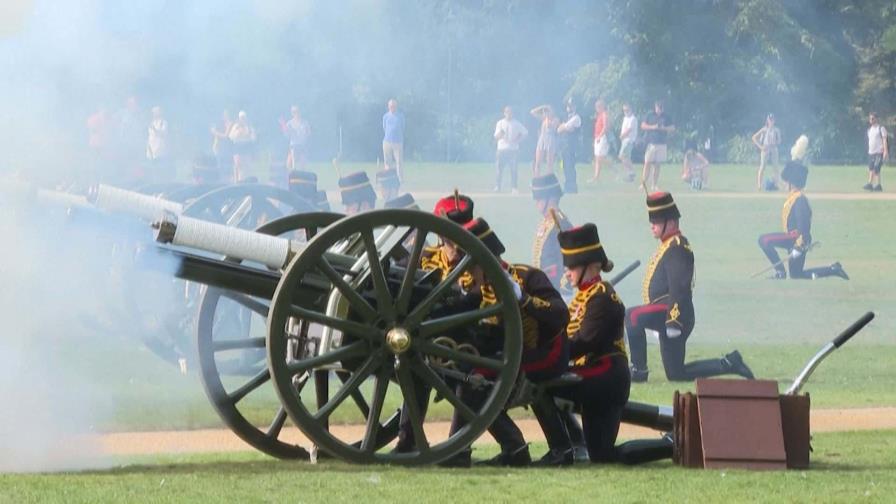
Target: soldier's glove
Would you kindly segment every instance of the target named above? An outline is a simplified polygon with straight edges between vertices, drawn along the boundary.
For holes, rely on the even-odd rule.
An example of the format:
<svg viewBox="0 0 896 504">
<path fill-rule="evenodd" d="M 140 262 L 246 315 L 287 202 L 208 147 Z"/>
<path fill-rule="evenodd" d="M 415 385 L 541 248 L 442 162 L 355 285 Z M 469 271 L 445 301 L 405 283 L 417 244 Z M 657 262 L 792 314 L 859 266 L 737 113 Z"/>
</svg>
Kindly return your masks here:
<svg viewBox="0 0 896 504">
<path fill-rule="evenodd" d="M 794 260 L 799 258 L 803 255 L 803 251 L 799 248 L 795 247 L 789 252 L 789 255 L 790 259 L 794 259 Z"/>
<path fill-rule="evenodd" d="M 505 271 L 505 275 L 512 287 L 515 296 L 517 301 L 522 300 L 523 295 L 522 290 L 520 286 L 513 278 L 509 273 Z"/>
<path fill-rule="evenodd" d="M 680 329 L 674 326 L 668 325 L 666 327 L 666 336 L 669 338 L 675 338 L 680 337 L 682 333 Z"/>
</svg>

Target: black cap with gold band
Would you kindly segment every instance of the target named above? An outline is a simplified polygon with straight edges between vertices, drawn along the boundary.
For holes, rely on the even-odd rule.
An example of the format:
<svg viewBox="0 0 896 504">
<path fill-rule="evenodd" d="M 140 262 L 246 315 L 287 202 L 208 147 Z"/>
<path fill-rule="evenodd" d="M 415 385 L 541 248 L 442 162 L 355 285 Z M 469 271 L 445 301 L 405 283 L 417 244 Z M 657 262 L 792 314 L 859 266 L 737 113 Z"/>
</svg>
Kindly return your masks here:
<svg viewBox="0 0 896 504">
<path fill-rule="evenodd" d="M 406 193 L 386 201 L 384 204 L 384 208 L 389 209 L 407 209 L 420 210 L 420 208 L 413 197 L 410 193 Z"/>
<path fill-rule="evenodd" d="M 585 225 L 558 232 L 558 239 L 562 253 L 564 266 L 570 268 L 587 265 L 593 263 L 600 263 L 602 271 L 607 272 L 612 271 L 614 264 L 607 256 L 599 237 L 596 225 L 592 223 L 583 224 Z"/>
<path fill-rule="evenodd" d="M 400 181 L 397 174 L 397 170 L 390 169 L 387 169 L 376 172 L 375 177 L 377 185 L 384 188 L 398 189 L 400 185 Z"/>
<path fill-rule="evenodd" d="M 289 190 L 308 200 L 314 200 L 317 192 L 317 175 L 313 172 L 293 170 L 289 172 L 288 179 L 288 184 Z"/>
<path fill-rule="evenodd" d="M 341 193 L 342 203 L 346 205 L 368 201 L 372 206 L 376 199 L 376 194 L 371 185 L 366 172 L 358 171 L 340 178 L 338 184 Z"/>
<path fill-rule="evenodd" d="M 679 219 L 681 215 L 673 199 L 671 193 L 665 192 L 655 192 L 647 196 L 647 204 L 649 221 L 653 223 L 658 223 L 670 220 Z"/>
<path fill-rule="evenodd" d="M 481 218 L 476 218 L 463 226 L 466 230 L 480 239 L 491 252 L 497 257 L 503 254 L 506 250 L 503 244 L 485 220 Z"/>
<path fill-rule="evenodd" d="M 531 183 L 533 199 L 539 200 L 544 199 L 555 198 L 559 199 L 563 194 L 559 181 L 555 175 L 552 173 L 546 175 L 533 178 Z"/>
</svg>

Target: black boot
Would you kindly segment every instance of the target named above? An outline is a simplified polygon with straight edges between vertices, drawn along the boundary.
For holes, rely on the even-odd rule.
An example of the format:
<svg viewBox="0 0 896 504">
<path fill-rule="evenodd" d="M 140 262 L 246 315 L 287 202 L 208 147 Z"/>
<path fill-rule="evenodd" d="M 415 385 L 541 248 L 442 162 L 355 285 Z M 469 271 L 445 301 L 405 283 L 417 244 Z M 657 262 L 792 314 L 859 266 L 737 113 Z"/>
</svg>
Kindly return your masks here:
<svg viewBox="0 0 896 504">
<path fill-rule="evenodd" d="M 532 467 L 550 467 L 569 466 L 574 464 L 575 461 L 573 449 L 563 451 L 555 450 L 550 450 L 540 459 L 532 463 Z"/>
<path fill-rule="evenodd" d="M 645 383 L 648 381 L 649 371 L 647 368 L 643 369 L 636 368 L 633 364 L 630 368 L 631 378 L 631 382 L 636 383 Z"/>
<path fill-rule="evenodd" d="M 532 462 L 529 450 L 527 444 L 515 449 L 507 450 L 502 449 L 501 453 L 490 459 L 475 462 L 477 466 L 494 466 L 517 467 L 528 467 Z"/>
<path fill-rule="evenodd" d="M 750 369 L 745 363 L 740 353 L 736 350 L 723 357 L 722 361 L 729 373 L 733 373 L 741 376 L 747 379 L 751 380 L 755 379 L 754 375 Z"/>
<path fill-rule="evenodd" d="M 832 276 L 836 276 L 841 278 L 845 280 L 849 280 L 849 277 L 839 262 L 834 262 L 830 267 L 831 272 Z"/>
<path fill-rule="evenodd" d="M 448 468 L 467 468 L 471 467 L 471 449 L 466 449 L 437 464 L 438 466 Z"/>
<path fill-rule="evenodd" d="M 620 444 L 616 449 L 617 460 L 622 463 L 628 465 L 636 465 L 669 458 L 673 457 L 674 443 L 671 433 L 666 433 L 661 439 L 651 439 L 633 440 Z"/>
</svg>

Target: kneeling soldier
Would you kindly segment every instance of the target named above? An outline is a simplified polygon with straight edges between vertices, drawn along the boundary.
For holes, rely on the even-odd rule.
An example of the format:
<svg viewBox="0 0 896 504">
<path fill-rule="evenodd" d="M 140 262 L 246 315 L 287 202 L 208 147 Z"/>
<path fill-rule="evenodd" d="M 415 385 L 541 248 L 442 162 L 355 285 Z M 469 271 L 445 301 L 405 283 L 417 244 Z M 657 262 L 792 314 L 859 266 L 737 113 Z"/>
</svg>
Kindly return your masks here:
<svg viewBox="0 0 896 504">
<path fill-rule="evenodd" d="M 689 381 L 697 378 L 728 374 L 737 374 L 752 380 L 753 375 L 736 350 L 723 358 L 702 360 L 685 364 L 686 342 L 695 324 L 695 318 L 692 291 L 694 272 L 694 255 L 688 240 L 682 234 L 679 228 L 680 213 L 670 193 L 658 192 L 647 196 L 648 215 L 654 237 L 660 241 L 660 246 L 649 262 L 642 288 L 643 305 L 629 309 L 625 318 L 625 326 L 631 353 L 632 381 L 644 383 L 648 380 L 646 330 L 650 329 L 659 333 L 660 350 L 667 379 L 671 381 Z"/>
<path fill-rule="evenodd" d="M 562 298 L 542 271 L 523 265 L 505 263 L 500 259 L 506 248 L 484 219 L 478 218 L 463 226 L 471 233 L 478 237 L 502 264 L 514 290 L 521 311 L 523 334 L 523 351 L 520 369 L 529 381 L 537 383 L 558 377 L 566 371 L 569 358 L 565 329 L 568 318 L 567 308 Z M 482 465 L 525 466 L 531 462 L 528 446 L 521 431 L 508 415 L 506 411 L 502 411 L 488 429 L 490 433 L 501 446 L 501 453 L 489 460 L 484 461 Z M 549 444 L 558 443 L 542 460 L 540 465 L 557 465 L 564 462 L 551 455 L 556 452 L 568 454 L 568 463 L 572 463 L 572 452 L 558 411 L 556 417 L 551 417 L 545 431 Z M 481 308 L 497 302 L 493 288 L 486 280 L 480 267 L 474 265 L 471 270 L 474 287 L 463 303 L 470 308 Z M 487 398 L 488 390 L 478 390 L 462 385 L 459 391 L 462 399 L 470 405 L 479 405 Z M 455 414 L 452 420 L 451 432 L 455 432 L 465 425 L 465 420 L 459 414 Z M 492 348 L 480 348 L 485 353 L 500 350 L 501 341 L 491 341 Z M 499 319 L 482 321 L 497 328 L 502 323 Z M 469 458 L 469 452 L 461 452 L 458 459 Z"/>
<path fill-rule="evenodd" d="M 835 276 L 848 280 L 849 278 L 838 261 L 829 266 L 806 269 L 804 267 L 807 253 L 812 244 L 811 229 L 812 212 L 807 198 L 802 192 L 806 184 L 808 169 L 801 162 L 791 161 L 787 162 L 780 177 L 790 186 L 790 193 L 784 204 L 782 211 L 782 225 L 785 232 L 763 234 L 759 238 L 759 245 L 775 269 L 774 279 L 783 279 L 787 277 L 783 263 L 779 258 L 776 248 L 788 249 L 788 267 L 791 279 L 812 279 Z"/>
<path fill-rule="evenodd" d="M 553 395 L 573 401 L 581 410 L 586 445 L 591 462 L 610 462 L 615 460 L 615 444 L 623 409 L 629 397 L 630 382 L 623 330 L 624 306 L 611 285 L 601 280 L 601 272 L 610 272 L 613 266 L 600 242 L 596 225 L 589 223 L 583 226 L 560 232 L 558 236 L 567 278 L 577 290 L 569 308 L 569 322 L 566 329 L 570 345 L 570 356 L 574 363 L 571 371 L 583 378 L 579 383 L 550 390 Z"/>
</svg>

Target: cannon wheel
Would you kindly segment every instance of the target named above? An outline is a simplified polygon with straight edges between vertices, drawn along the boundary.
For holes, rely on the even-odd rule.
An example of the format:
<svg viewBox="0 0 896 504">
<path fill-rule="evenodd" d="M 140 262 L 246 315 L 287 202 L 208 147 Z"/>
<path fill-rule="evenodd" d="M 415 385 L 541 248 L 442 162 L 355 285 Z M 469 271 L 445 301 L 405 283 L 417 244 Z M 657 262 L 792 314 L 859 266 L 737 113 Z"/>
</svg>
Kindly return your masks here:
<svg viewBox="0 0 896 504">
<path fill-rule="evenodd" d="M 213 190 L 187 204 L 182 213 L 186 216 L 199 218 L 219 223 L 225 223 L 246 229 L 255 228 L 259 219 L 266 215 L 268 222 L 281 216 L 301 213 L 316 212 L 317 208 L 314 204 L 292 192 L 272 186 L 260 184 L 237 184 L 223 187 Z M 237 223 L 228 222 L 233 211 L 246 198 L 251 199 L 251 210 Z"/>
<path fill-rule="evenodd" d="M 343 218 L 315 236 L 286 269 L 273 298 L 268 319 L 267 349 L 270 372 L 280 400 L 290 417 L 315 444 L 332 455 L 353 463 L 388 463 L 413 466 L 440 462 L 467 448 L 489 426 L 505 405 L 518 374 L 522 349 L 520 312 L 509 281 L 499 262 L 477 238 L 446 219 L 413 210 L 380 210 Z M 454 270 L 418 299 L 413 299 L 416 268 L 408 268 L 397 287 L 390 290 L 382 265 L 386 254 L 377 250 L 373 231 L 389 226 L 415 233 L 408 264 L 419 264 L 428 234 L 455 242 L 465 254 Z M 434 319 L 429 315 L 456 285 L 461 274 L 472 264 L 478 264 L 496 292 L 496 304 Z M 483 320 L 496 315 L 502 319 L 503 348 L 496 357 L 483 357 L 437 344 L 433 339 L 446 332 L 477 325 Z M 396 382 L 403 398 L 416 442 L 411 452 L 379 450 L 380 417 L 389 386 Z M 474 408 L 463 403 L 434 365 L 435 359 L 449 359 L 474 368 L 491 369 L 493 384 L 485 402 Z M 425 383 L 445 399 L 468 423 L 443 441 L 430 444 L 425 433 L 425 416 L 414 399 L 419 386 Z M 370 377 L 373 382 L 364 436 L 360 444 L 341 439 L 327 429 L 328 417 Z M 286 326 L 291 317 L 315 322 L 343 333 L 342 345 L 311 357 L 290 356 Z M 325 254 L 336 242 L 359 236 L 369 265 L 359 294 L 333 268 Z M 312 409 L 311 401 L 303 401 L 292 384 L 295 376 L 336 366 L 349 376 L 328 402 Z M 323 275 L 349 304 L 355 318 L 347 319 L 327 315 L 320 306 L 316 306 L 302 285 L 306 276 Z"/>
<path fill-rule="evenodd" d="M 228 392 L 221 377 L 228 374 L 227 370 L 220 369 L 216 354 L 225 350 L 245 349 L 244 354 L 256 349 L 261 350 L 264 344 L 263 338 L 250 338 L 239 340 L 216 340 L 215 321 L 220 298 L 227 298 L 263 316 L 267 316 L 267 305 L 263 302 L 240 295 L 232 295 L 220 289 L 208 288 L 203 294 L 198 320 L 196 344 L 203 386 L 212 404 L 226 425 L 251 446 L 271 456 L 286 459 L 307 459 L 309 454 L 304 448 L 284 441 L 280 437 L 287 415 L 282 406 L 272 414 L 271 424 L 263 430 L 252 424 L 240 410 L 239 403 L 244 398 L 262 387 L 269 379 L 268 368 L 262 364 L 251 373 L 251 378 L 243 386 Z M 309 213 L 289 216 L 268 223 L 257 229 L 258 232 L 273 235 L 280 235 L 303 229 L 309 238 L 323 228 L 341 218 L 342 214 L 328 213 Z M 397 436 L 399 418 L 397 413 L 381 427 L 381 444 L 386 444 Z"/>
</svg>

